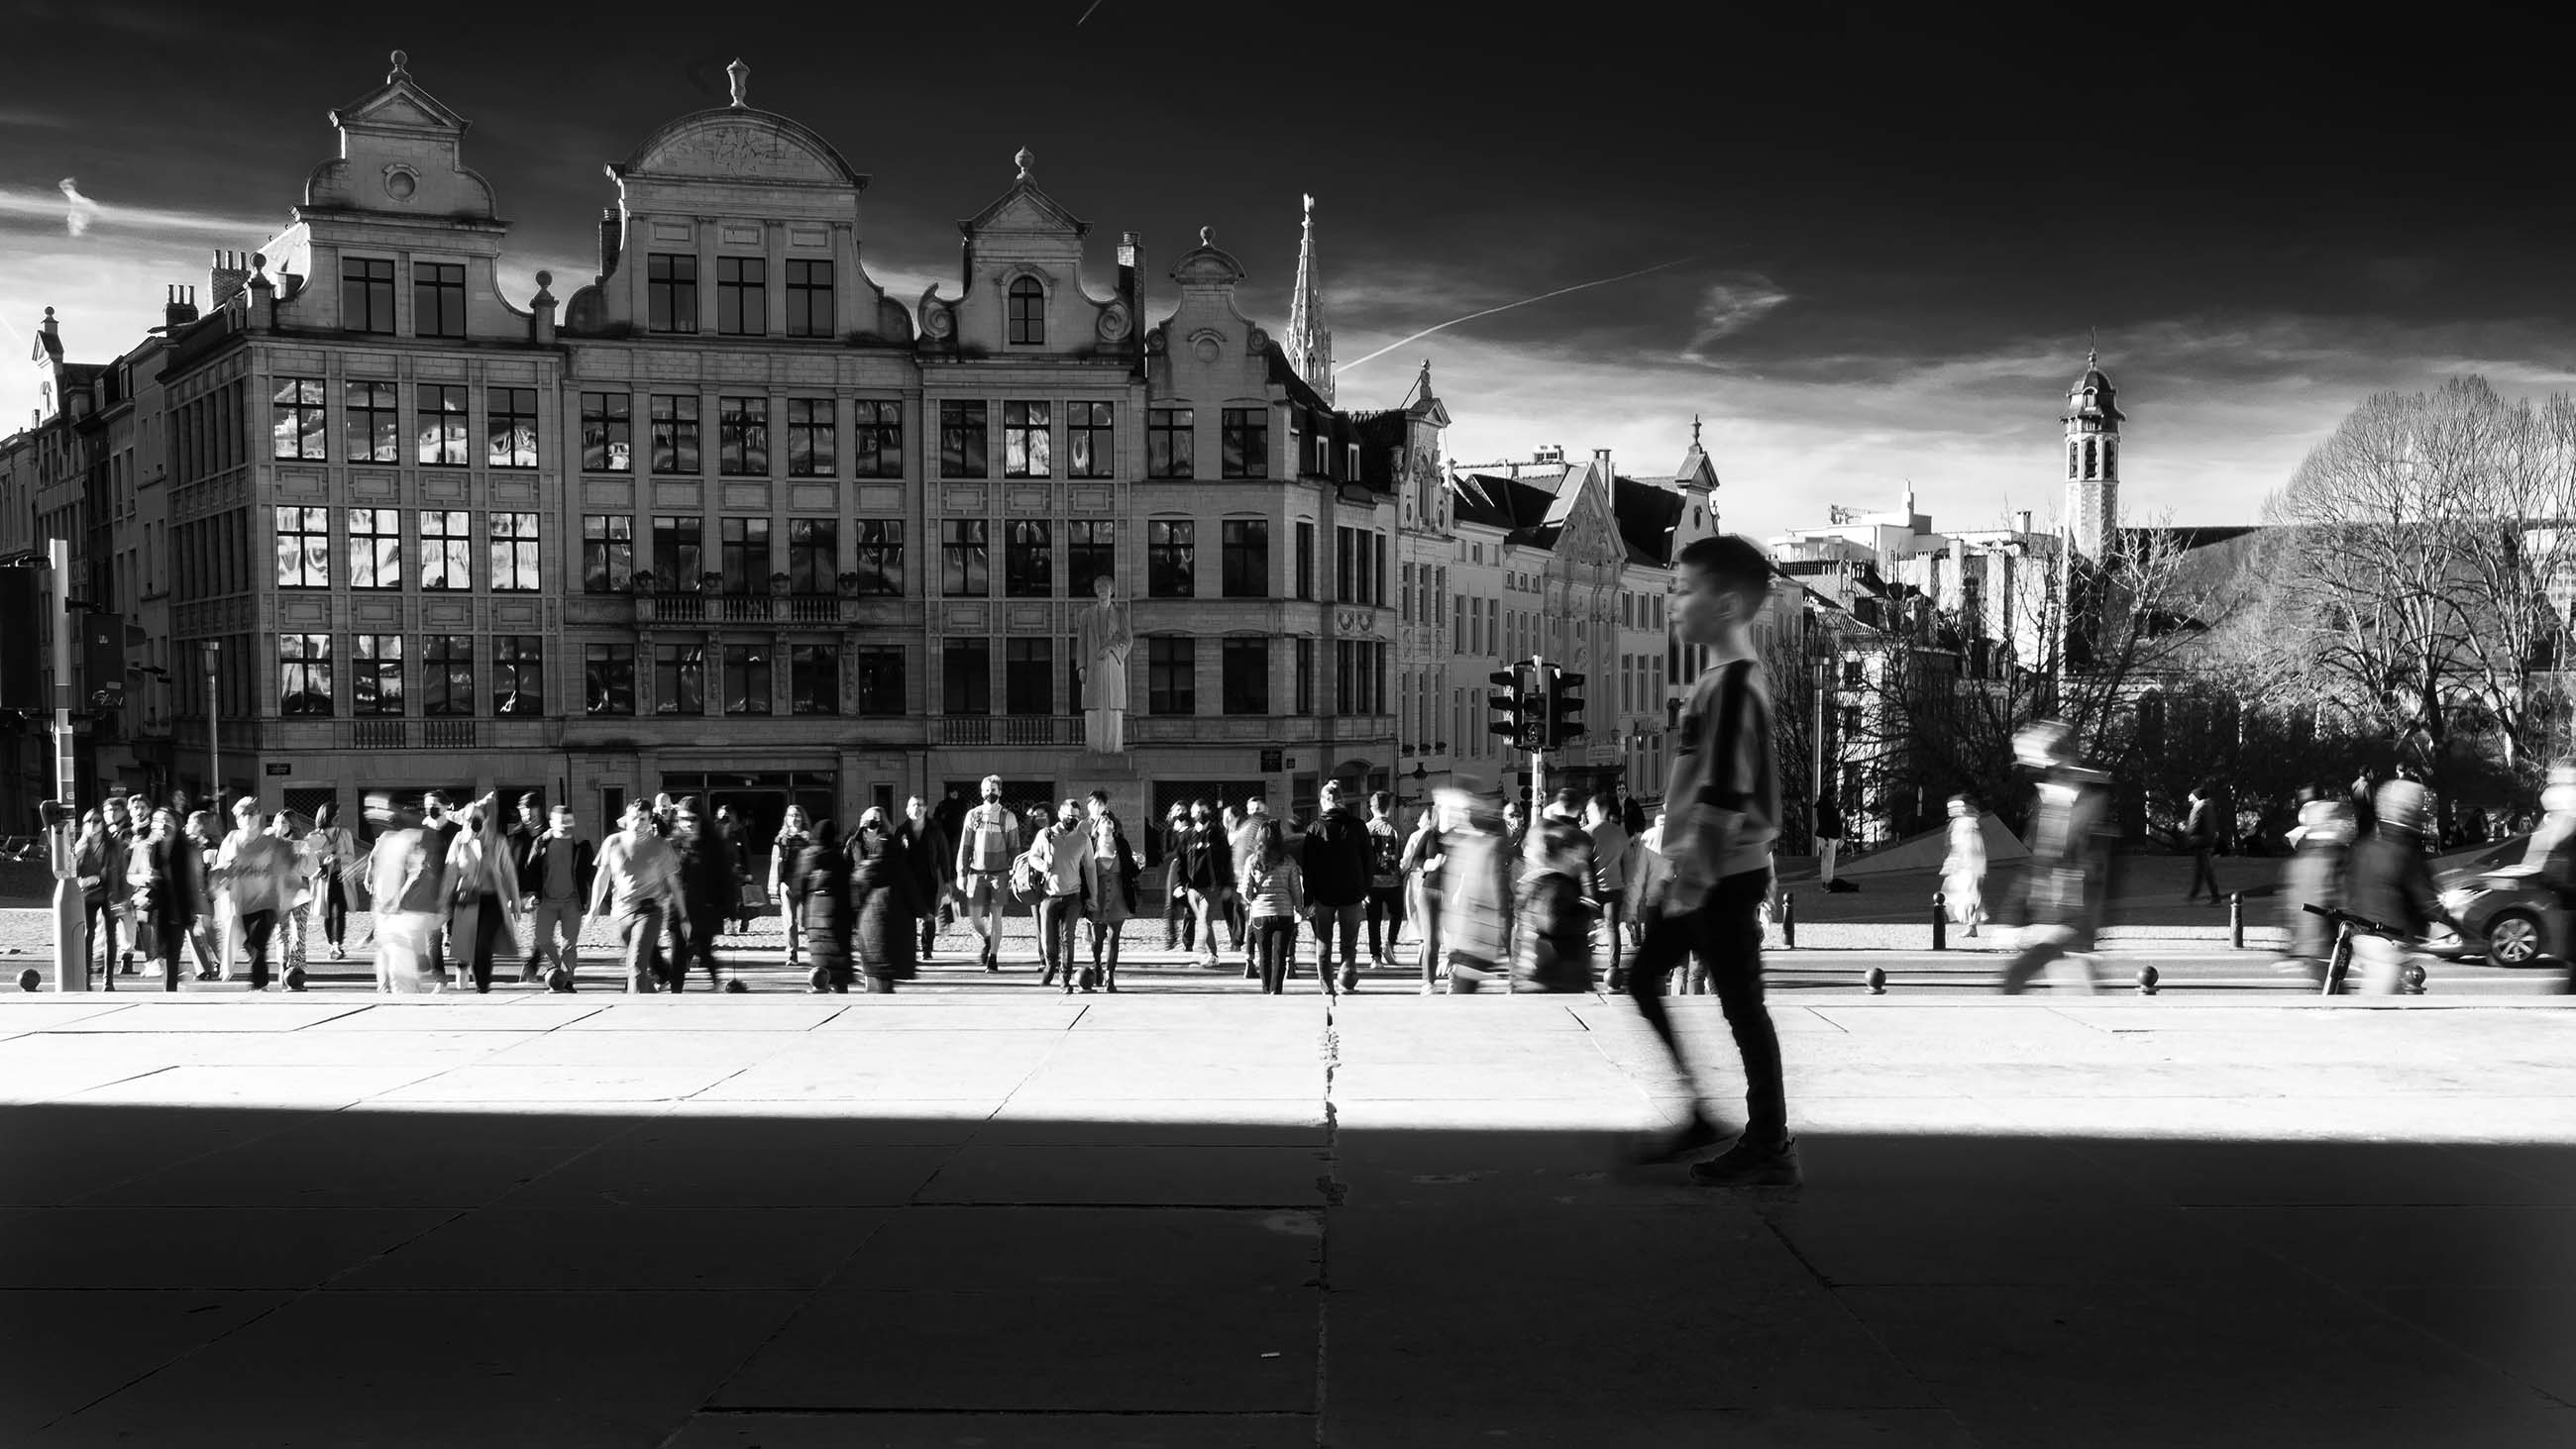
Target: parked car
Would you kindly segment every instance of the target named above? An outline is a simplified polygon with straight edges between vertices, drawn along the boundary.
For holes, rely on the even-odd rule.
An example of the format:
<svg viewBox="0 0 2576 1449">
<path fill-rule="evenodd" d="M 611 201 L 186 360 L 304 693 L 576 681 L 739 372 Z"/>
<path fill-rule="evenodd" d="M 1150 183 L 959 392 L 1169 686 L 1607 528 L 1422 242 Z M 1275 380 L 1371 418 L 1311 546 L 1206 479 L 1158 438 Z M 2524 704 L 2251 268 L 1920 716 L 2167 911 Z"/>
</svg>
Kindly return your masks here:
<svg viewBox="0 0 2576 1449">
<path fill-rule="evenodd" d="M 2481 956 L 2500 966 L 2526 966 L 2544 954 L 2564 956 L 2567 943 L 2552 943 L 2547 937 L 2550 913 L 2560 902 L 2559 892 L 2536 868 L 2522 864 L 2529 838 L 2519 837 L 2452 859 L 2461 862 L 2436 874 L 2443 906 L 2466 928 L 2458 933 L 2437 925 L 2426 945 L 2428 952 L 2450 958 Z"/>
</svg>

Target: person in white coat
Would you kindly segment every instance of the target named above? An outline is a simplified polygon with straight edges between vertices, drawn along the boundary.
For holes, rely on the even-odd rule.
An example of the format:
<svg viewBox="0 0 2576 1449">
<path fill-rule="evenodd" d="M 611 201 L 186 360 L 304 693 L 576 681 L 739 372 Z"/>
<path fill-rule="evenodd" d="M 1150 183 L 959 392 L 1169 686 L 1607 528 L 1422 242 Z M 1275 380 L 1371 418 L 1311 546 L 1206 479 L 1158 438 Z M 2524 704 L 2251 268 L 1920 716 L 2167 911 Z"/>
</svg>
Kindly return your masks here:
<svg viewBox="0 0 2576 1449">
<path fill-rule="evenodd" d="M 1949 919 L 1966 927 L 1965 937 L 1978 937 L 1983 918 L 1982 881 L 1988 865 L 1980 813 L 1966 795 L 1954 795 L 1948 802 L 1949 825 L 1941 885 Z"/>
</svg>

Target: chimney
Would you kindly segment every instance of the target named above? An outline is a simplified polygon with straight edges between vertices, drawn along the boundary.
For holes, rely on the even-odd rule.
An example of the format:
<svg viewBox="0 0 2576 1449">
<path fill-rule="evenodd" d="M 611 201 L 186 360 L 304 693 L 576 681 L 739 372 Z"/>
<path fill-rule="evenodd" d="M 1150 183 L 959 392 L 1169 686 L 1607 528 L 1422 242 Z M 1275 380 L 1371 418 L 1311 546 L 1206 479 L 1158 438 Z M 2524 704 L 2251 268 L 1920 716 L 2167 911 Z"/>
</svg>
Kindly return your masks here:
<svg viewBox="0 0 2576 1449">
<path fill-rule="evenodd" d="M 221 310 L 245 290 L 250 273 L 244 254 L 237 251 L 219 250 L 213 253 L 208 292 L 210 310 Z"/>
<path fill-rule="evenodd" d="M 1146 344 L 1144 251 L 1140 233 L 1131 230 L 1123 233 L 1117 252 L 1120 292 L 1127 300 L 1130 316 L 1130 345 L 1133 351 L 1136 375 L 1143 376 L 1146 363 Z"/>
<path fill-rule="evenodd" d="M 2018 531 L 2026 535 L 2031 532 L 2033 515 L 2032 510 L 2021 510 L 2018 514 Z"/>
<path fill-rule="evenodd" d="M 165 306 L 165 329 L 171 331 L 198 320 L 199 314 L 196 304 L 196 291 L 193 286 L 173 284 L 166 287 Z"/>
<path fill-rule="evenodd" d="M 599 281 L 604 282 L 615 272 L 622 244 L 622 223 L 619 208 L 603 206 L 599 226 Z"/>
<path fill-rule="evenodd" d="M 1612 450 L 1605 448 L 1596 448 L 1594 452 L 1595 470 L 1598 474 L 1605 489 L 1615 489 L 1615 474 L 1612 468 Z"/>
</svg>

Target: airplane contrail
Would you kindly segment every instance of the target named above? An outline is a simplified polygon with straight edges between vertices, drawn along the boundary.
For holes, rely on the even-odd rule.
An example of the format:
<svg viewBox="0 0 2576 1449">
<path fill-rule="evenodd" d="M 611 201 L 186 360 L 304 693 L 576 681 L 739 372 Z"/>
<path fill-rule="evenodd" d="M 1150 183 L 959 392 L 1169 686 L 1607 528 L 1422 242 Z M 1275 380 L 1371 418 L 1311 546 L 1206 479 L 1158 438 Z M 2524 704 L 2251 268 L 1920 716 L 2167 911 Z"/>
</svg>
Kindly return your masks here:
<svg viewBox="0 0 2576 1449">
<path fill-rule="evenodd" d="M 1091 14 L 1099 8 L 1101 0 L 1092 0 L 1092 2 L 1077 20 L 1076 24 L 1077 28 L 1088 19 Z"/>
<path fill-rule="evenodd" d="M 1694 255 L 1611 277 L 1584 282 L 1496 306 L 1445 321 L 1400 339 L 1354 361 L 1335 366 L 1335 375 L 1353 369 L 1421 338 L 1459 324 L 1568 294 L 1635 278 L 1689 263 L 1701 259 Z"/>
</svg>

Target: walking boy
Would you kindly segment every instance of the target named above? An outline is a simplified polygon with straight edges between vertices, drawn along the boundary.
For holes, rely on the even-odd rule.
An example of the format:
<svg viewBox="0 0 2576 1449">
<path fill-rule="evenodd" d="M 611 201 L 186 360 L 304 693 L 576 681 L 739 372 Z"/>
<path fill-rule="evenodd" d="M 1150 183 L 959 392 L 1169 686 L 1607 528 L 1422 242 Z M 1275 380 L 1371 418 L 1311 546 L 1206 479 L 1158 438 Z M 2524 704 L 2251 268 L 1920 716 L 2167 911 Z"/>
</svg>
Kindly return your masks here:
<svg viewBox="0 0 2576 1449">
<path fill-rule="evenodd" d="M 1672 627 L 1685 643 L 1707 645 L 1714 658 L 1690 696 L 1667 786 L 1663 850 L 1674 870 L 1663 906 L 1630 965 L 1627 992 L 1686 1080 L 1692 1079 L 1662 998 L 1672 969 L 1695 951 L 1704 962 L 1739 1050 L 1748 1085 L 1746 1127 L 1726 1151 L 1689 1169 L 1694 1183 L 1737 1187 L 1789 1187 L 1801 1179 L 1794 1140 L 1788 1135 L 1783 1070 L 1776 1032 L 1762 997 L 1759 911 L 1769 887 L 1768 860 L 1779 830 L 1781 801 L 1772 742 L 1772 702 L 1749 628 L 1767 593 L 1771 567 L 1763 552 L 1741 536 L 1723 535 L 1694 541 L 1680 555 L 1671 610 Z M 1696 1100 L 1686 1126 L 1638 1155 L 1643 1162 L 1674 1161 L 1719 1143 L 1723 1134 Z"/>
</svg>

